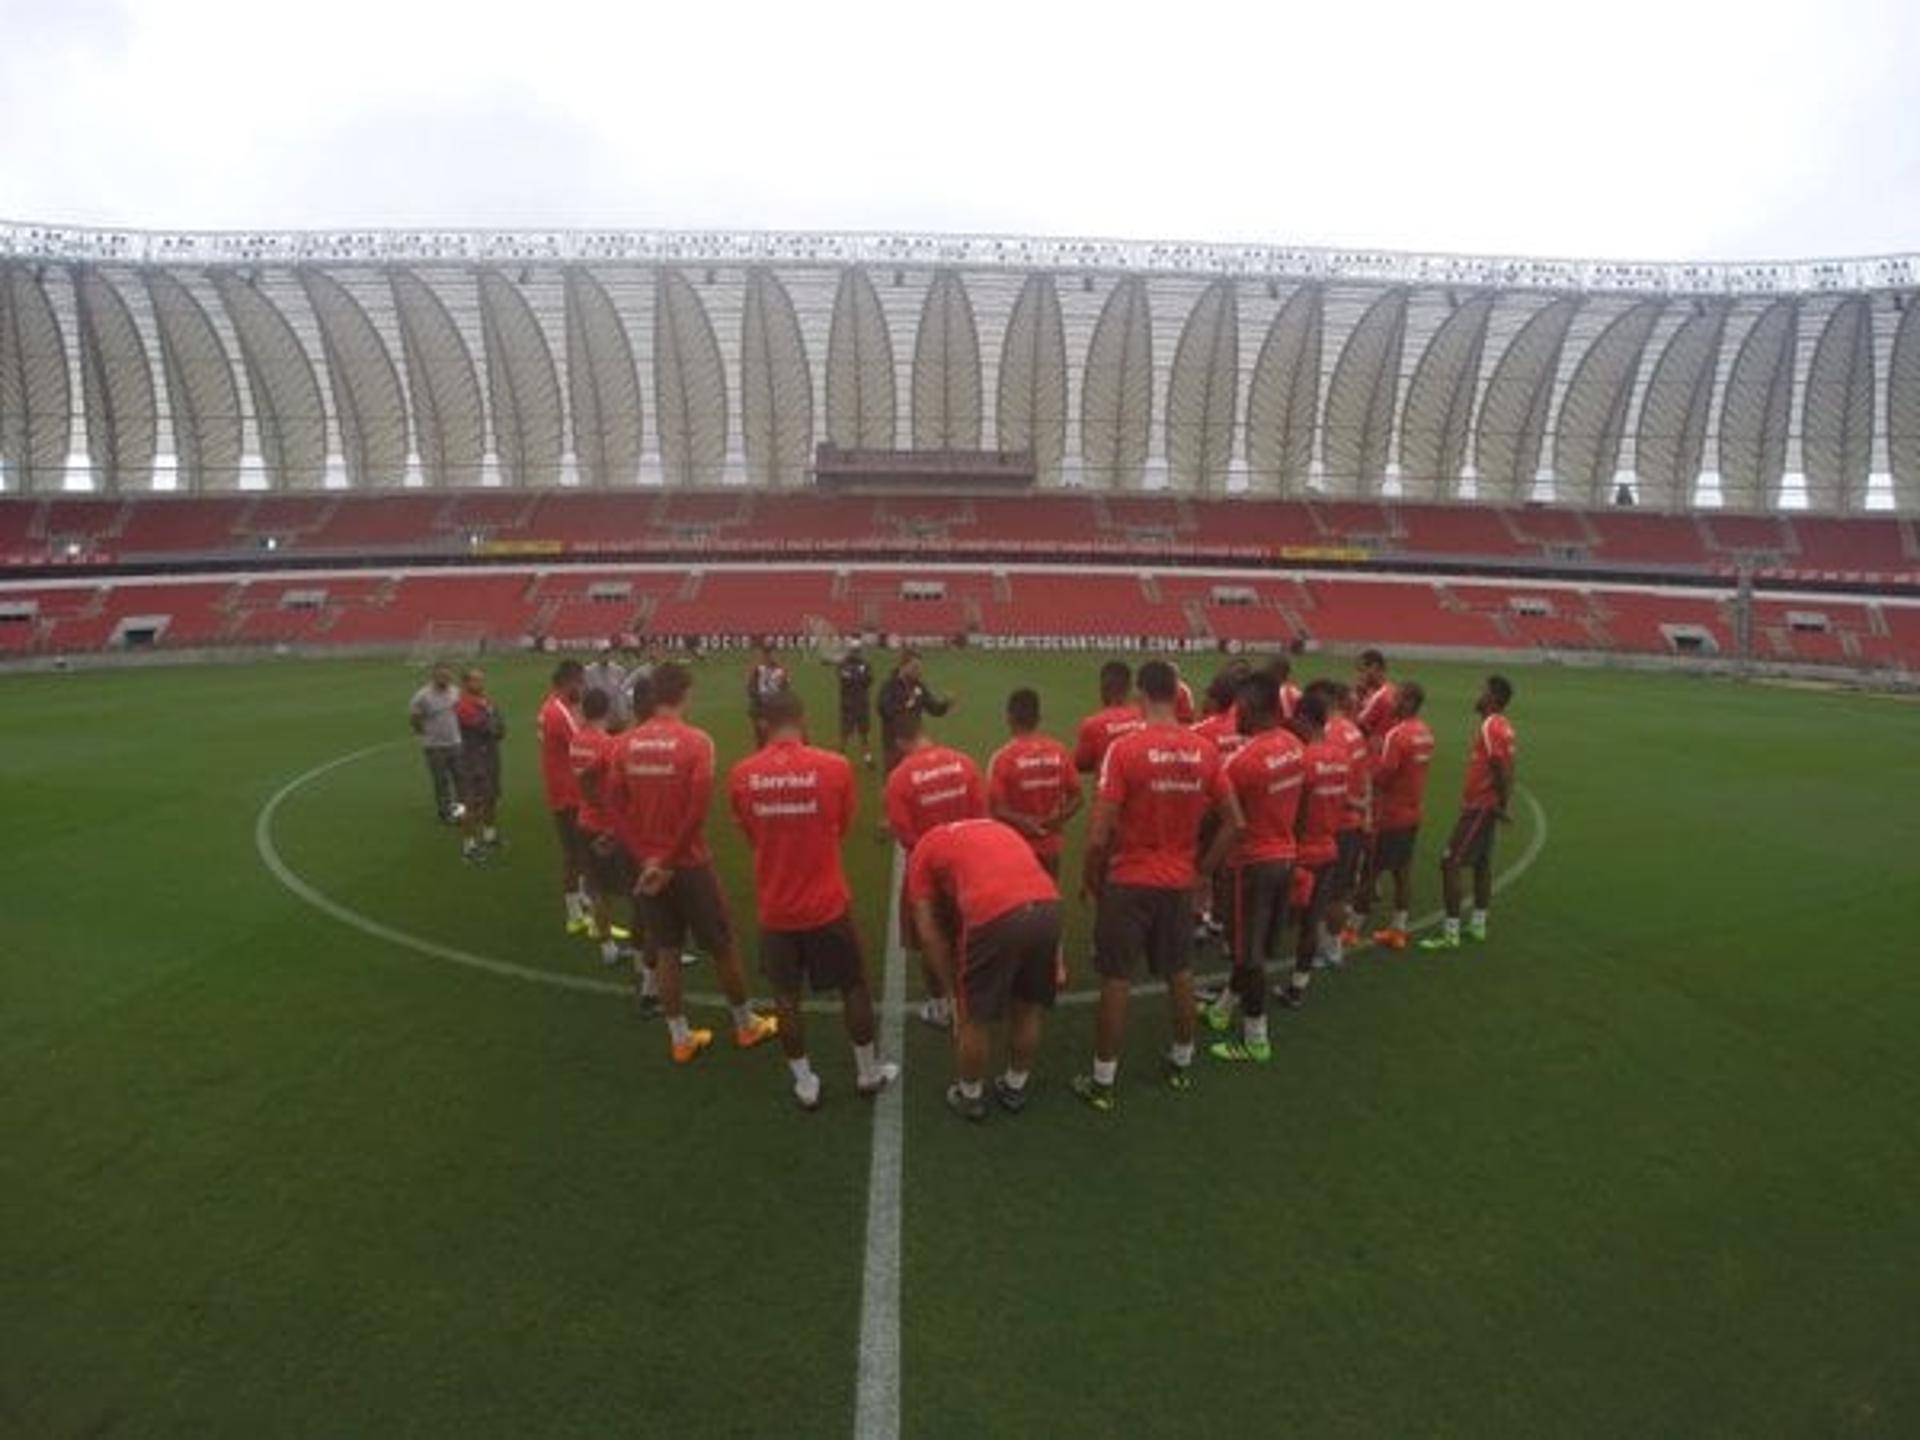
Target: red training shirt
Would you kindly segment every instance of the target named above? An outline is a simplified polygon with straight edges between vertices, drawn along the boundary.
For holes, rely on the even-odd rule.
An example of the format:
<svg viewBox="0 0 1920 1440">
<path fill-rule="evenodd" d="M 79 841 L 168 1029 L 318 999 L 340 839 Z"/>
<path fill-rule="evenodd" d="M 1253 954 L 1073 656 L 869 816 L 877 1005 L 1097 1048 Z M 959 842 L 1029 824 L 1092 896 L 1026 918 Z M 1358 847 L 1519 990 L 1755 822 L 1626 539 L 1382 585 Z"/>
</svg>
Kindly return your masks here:
<svg viewBox="0 0 1920 1440">
<path fill-rule="evenodd" d="M 841 857 L 841 843 L 853 823 L 856 805 L 854 773 L 845 757 L 788 738 L 774 741 L 733 768 L 729 780 L 731 809 L 754 852 L 754 871 L 759 920 L 764 929 L 784 931 L 813 930 L 831 923 L 847 913 L 851 897 Z"/>
<path fill-rule="evenodd" d="M 1128 704 L 1107 707 L 1083 719 L 1078 728 L 1074 753 L 1074 762 L 1077 770 L 1083 773 L 1097 773 L 1110 746 L 1121 736 L 1138 731 L 1146 722 L 1137 706 Z"/>
<path fill-rule="evenodd" d="M 1351 718 L 1343 714 L 1336 714 L 1328 720 L 1325 729 L 1325 739 L 1344 748 L 1348 761 L 1349 797 L 1347 815 L 1340 828 L 1344 830 L 1368 828 L 1371 820 L 1370 748 L 1364 733 Z"/>
<path fill-rule="evenodd" d="M 540 767 L 549 810 L 560 811 L 577 808 L 581 798 L 568 753 L 570 743 L 581 723 L 573 707 L 559 691 L 549 693 L 539 710 L 537 724 L 540 748 Z"/>
<path fill-rule="evenodd" d="M 1197 879 L 1196 855 L 1201 820 L 1228 792 L 1217 747 L 1173 722 L 1151 723 L 1116 740 L 1108 750 L 1100 772 L 1097 796 L 1119 809 L 1107 875 L 1116 883 L 1159 888 L 1190 888 Z"/>
<path fill-rule="evenodd" d="M 715 751 L 710 735 L 670 715 L 659 714 L 617 737 L 611 763 L 610 803 L 619 833 L 638 864 L 689 870 L 712 862 L 703 832 L 715 777 Z"/>
<path fill-rule="evenodd" d="M 904 882 L 909 902 L 931 901 L 942 895 L 954 902 L 964 930 L 978 929 L 1028 903 L 1059 900 L 1059 890 L 1021 834 L 1003 822 L 990 819 L 972 819 L 937 825 L 926 833 L 913 851 Z"/>
<path fill-rule="evenodd" d="M 1399 721 L 1384 733 L 1373 776 L 1379 827 L 1382 831 L 1407 829 L 1420 825 L 1435 740 L 1427 724 L 1416 716 Z"/>
<path fill-rule="evenodd" d="M 598 835 L 615 830 L 615 822 L 609 802 L 611 797 L 611 759 L 619 743 L 616 737 L 595 726 L 583 725 L 575 734 L 569 746 L 569 763 L 581 796 L 576 822 L 582 830 Z M 599 795 L 598 803 L 591 797 L 590 790 Z"/>
<path fill-rule="evenodd" d="M 1278 725 L 1253 736 L 1225 763 L 1225 777 L 1237 796 L 1247 824 L 1229 862 L 1235 866 L 1294 860 L 1297 848 L 1296 832 L 1305 776 L 1305 747 L 1295 734 Z"/>
<path fill-rule="evenodd" d="M 1014 737 L 991 757 L 986 778 L 990 803 L 1041 822 L 1058 816 L 1069 790 L 1077 785 L 1072 758 L 1063 745 L 1050 736 L 1036 733 Z M 1058 855 L 1065 841 L 1057 829 L 1040 836 L 1022 836 L 1037 855 Z"/>
<path fill-rule="evenodd" d="M 1357 721 L 1360 728 L 1374 745 L 1376 752 L 1387 731 L 1393 727 L 1398 699 L 1397 687 L 1390 681 L 1384 681 L 1363 697 L 1358 710 Z"/>
<path fill-rule="evenodd" d="M 1349 755 L 1346 747 L 1325 737 L 1305 747 L 1304 760 L 1307 783 L 1299 814 L 1298 864 L 1309 868 L 1331 864 L 1337 857 L 1337 834 L 1346 827 L 1349 787 Z"/>
<path fill-rule="evenodd" d="M 1223 756 L 1230 756 L 1245 744 L 1247 737 L 1241 734 L 1238 725 L 1238 712 L 1236 706 L 1203 718 L 1190 727 L 1194 733 L 1203 735 L 1212 740 Z"/>
<path fill-rule="evenodd" d="M 934 825 L 986 816 L 986 799 L 978 767 L 970 757 L 947 746 L 929 744 L 905 754 L 887 777 L 884 794 L 885 811 L 890 828 L 901 845 L 909 850 Z"/>
<path fill-rule="evenodd" d="M 1516 756 L 1517 744 L 1514 729 L 1503 713 L 1495 713 L 1484 718 L 1476 732 L 1470 751 L 1464 790 L 1464 806 L 1469 809 L 1493 809 L 1500 804 L 1498 791 L 1493 782 L 1491 762 L 1497 759 L 1505 763 L 1511 771 Z"/>
</svg>

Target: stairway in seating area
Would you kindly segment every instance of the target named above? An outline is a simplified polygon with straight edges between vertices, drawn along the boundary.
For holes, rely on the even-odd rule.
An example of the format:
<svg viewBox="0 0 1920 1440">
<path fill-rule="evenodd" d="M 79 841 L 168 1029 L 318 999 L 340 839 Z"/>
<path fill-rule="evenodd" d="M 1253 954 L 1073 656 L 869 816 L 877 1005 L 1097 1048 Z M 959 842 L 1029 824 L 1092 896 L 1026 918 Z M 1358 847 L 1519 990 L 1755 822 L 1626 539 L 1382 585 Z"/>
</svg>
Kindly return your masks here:
<svg viewBox="0 0 1920 1440">
<path fill-rule="evenodd" d="M 1189 598 L 1183 602 L 1182 607 L 1192 638 L 1207 640 L 1214 638 L 1212 629 L 1208 621 L 1204 604 L 1197 598 Z"/>
</svg>

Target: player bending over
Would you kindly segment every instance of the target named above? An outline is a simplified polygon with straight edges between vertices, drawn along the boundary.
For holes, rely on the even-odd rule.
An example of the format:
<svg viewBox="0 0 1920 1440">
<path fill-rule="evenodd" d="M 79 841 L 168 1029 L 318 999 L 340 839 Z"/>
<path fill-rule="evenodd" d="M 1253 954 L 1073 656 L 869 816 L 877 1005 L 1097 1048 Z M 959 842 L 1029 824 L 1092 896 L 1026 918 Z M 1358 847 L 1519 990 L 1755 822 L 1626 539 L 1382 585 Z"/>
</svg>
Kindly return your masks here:
<svg viewBox="0 0 1920 1440">
<path fill-rule="evenodd" d="M 1305 773 L 1305 746 L 1279 722 L 1279 685 L 1268 673 L 1249 676 L 1239 691 L 1236 709 L 1244 742 L 1225 763 L 1225 774 L 1246 824 L 1223 869 L 1226 931 L 1232 962 L 1227 992 L 1204 1012 L 1209 1029 L 1223 1032 L 1230 1023 L 1232 998 L 1239 998 L 1243 1015 L 1242 1039 L 1215 1042 L 1208 1053 L 1224 1061 L 1267 1063 L 1272 1055 L 1265 1013 L 1269 963 L 1277 959 L 1283 944 L 1297 842 L 1296 829 Z"/>
<path fill-rule="evenodd" d="M 1508 821 L 1517 749 L 1515 731 L 1505 713 L 1511 702 L 1514 687 L 1503 675 L 1489 675 L 1475 708 L 1480 720 L 1472 743 L 1464 789 L 1462 811 L 1440 861 L 1445 917 L 1441 931 L 1419 942 L 1423 950 L 1457 950 L 1461 942 L 1461 868 L 1472 869 L 1474 906 L 1467 933 L 1475 941 L 1486 940 L 1492 889 L 1492 865 L 1496 827 Z"/>
<path fill-rule="evenodd" d="M 670 663 L 658 667 L 653 678 L 653 716 L 621 736 L 612 766 L 612 802 L 623 839 L 632 855 L 647 950 L 643 960 L 652 975 L 675 1063 L 688 1064 L 712 1043 L 712 1030 L 690 1026 L 684 1008 L 680 952 L 689 936 L 711 955 L 731 1013 L 736 1046 L 746 1050 L 772 1036 L 776 1022 L 752 1011 L 724 895 L 719 886 L 704 831 L 716 773 L 712 738 L 683 719 L 693 679 L 686 667 Z"/>
<path fill-rule="evenodd" d="M 884 809 L 889 830 L 908 862 L 920 838 L 935 826 L 957 820 L 984 817 L 987 811 L 983 782 L 973 759 L 961 752 L 936 743 L 925 733 L 921 714 L 917 711 L 898 717 L 895 734 L 901 756 L 884 783 Z M 941 973 L 923 962 L 922 969 L 928 997 L 919 1011 L 922 1022 L 945 1030 L 952 1025 L 952 1000 Z M 904 949 L 922 952 L 914 917 L 902 891 L 899 930 Z"/>
<path fill-rule="evenodd" d="M 1156 659 L 1140 667 L 1138 682 L 1144 704 L 1144 725 L 1114 741 L 1102 762 L 1084 864 L 1081 893 L 1096 901 L 1095 952 L 1101 983 L 1092 1071 L 1074 1078 L 1073 1091 L 1096 1110 L 1112 1110 L 1132 976 L 1143 964 L 1168 986 L 1171 1044 L 1165 1056 L 1165 1081 L 1177 1091 L 1190 1088 L 1196 1018 L 1191 966 L 1195 894 L 1211 885 L 1212 873 L 1237 841 L 1244 824 L 1238 803 L 1224 779 L 1217 747 L 1187 731 L 1176 719 L 1178 676 L 1170 664 Z M 1196 867 L 1196 845 L 1202 817 L 1217 806 L 1223 815 L 1213 846 Z"/>
<path fill-rule="evenodd" d="M 897 1078 L 898 1066 L 878 1057 L 873 1004 L 865 961 L 850 913 L 851 899 L 840 848 L 852 825 L 857 805 L 853 771 L 845 757 L 803 743 L 804 706 L 790 690 L 769 702 L 767 745 L 732 769 L 729 780 L 730 806 L 753 851 L 764 971 L 775 990 L 781 1041 L 793 1080 L 793 1094 L 803 1109 L 814 1110 L 821 1102 L 822 1085 L 808 1058 L 801 1006 L 802 987 L 841 994 L 844 1021 L 855 1055 L 858 1093 L 865 1099 L 877 1095 Z"/>
<path fill-rule="evenodd" d="M 1383 734 L 1373 767 L 1377 825 L 1372 858 L 1358 906 L 1359 921 L 1367 924 L 1375 903 L 1378 878 L 1383 874 L 1391 876 L 1393 909 L 1389 926 L 1373 932 L 1372 939 L 1386 949 L 1405 950 L 1408 944 L 1412 862 L 1423 813 L 1424 798 L 1434 747 L 1433 733 L 1419 715 L 1424 703 L 1424 688 L 1411 680 L 1397 688 L 1393 721 Z"/>
<path fill-rule="evenodd" d="M 955 1052 L 956 1079 L 946 1092 L 947 1106 L 973 1123 L 988 1116 L 983 1084 L 990 1048 L 989 1025 L 1007 1020 L 1008 1068 L 994 1083 L 995 1099 L 1011 1113 L 1024 1108 L 1044 1010 L 1052 1006 L 1056 992 L 1055 973 L 1062 927 L 1058 888 L 1025 839 L 1013 828 L 995 819 L 956 821 L 934 827 L 916 845 L 905 883 L 928 964 L 944 978 L 956 1005 Z"/>
</svg>

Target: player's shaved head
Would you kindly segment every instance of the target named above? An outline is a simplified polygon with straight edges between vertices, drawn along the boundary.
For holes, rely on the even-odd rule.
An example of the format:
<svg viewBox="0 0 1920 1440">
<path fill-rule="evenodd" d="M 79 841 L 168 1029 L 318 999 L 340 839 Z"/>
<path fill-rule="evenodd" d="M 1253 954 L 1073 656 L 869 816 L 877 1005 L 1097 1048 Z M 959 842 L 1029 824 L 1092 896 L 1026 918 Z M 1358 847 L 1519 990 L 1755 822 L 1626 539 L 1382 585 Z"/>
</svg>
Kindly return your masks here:
<svg viewBox="0 0 1920 1440">
<path fill-rule="evenodd" d="M 554 689 L 565 689 L 583 682 L 584 674 L 584 667 L 580 660 L 569 658 L 559 662 L 552 673 L 551 682 Z"/>
<path fill-rule="evenodd" d="M 761 712 L 769 732 L 799 729 L 804 718 L 805 707 L 798 694 L 791 690 L 778 692 L 763 702 Z"/>
<path fill-rule="evenodd" d="M 1155 659 L 1147 662 L 1140 667 L 1137 676 L 1137 684 L 1141 693 L 1148 701 L 1161 704 L 1170 704 L 1176 701 L 1180 683 L 1177 669 L 1168 661 Z"/>
<path fill-rule="evenodd" d="M 1278 722 L 1279 708 L 1279 682 L 1268 673 L 1255 673 L 1244 678 L 1236 691 L 1235 698 L 1238 709 L 1238 728 L 1242 734 L 1253 734 L 1273 727 Z"/>
<path fill-rule="evenodd" d="M 1129 665 L 1120 661 L 1110 661 L 1102 665 L 1099 675 L 1099 691 L 1104 704 L 1117 705 L 1125 702 L 1133 687 L 1133 673 Z"/>
<path fill-rule="evenodd" d="M 656 667 L 652 677 L 651 700 L 654 707 L 680 707 L 693 687 L 693 672 L 680 662 L 667 661 Z"/>
<path fill-rule="evenodd" d="M 1357 667 L 1363 673 L 1370 675 L 1384 674 L 1388 664 L 1384 655 L 1379 649 L 1369 648 L 1361 652 L 1358 658 Z"/>
<path fill-rule="evenodd" d="M 1309 688 L 1300 701 L 1295 712 L 1295 721 L 1310 735 L 1316 735 L 1323 731 L 1330 712 L 1325 691 Z"/>
<path fill-rule="evenodd" d="M 1007 718 L 1011 727 L 1020 731 L 1031 731 L 1039 725 L 1041 711 L 1039 694 L 1034 689 L 1024 687 L 1014 690 L 1009 696 L 1006 709 Z"/>
<path fill-rule="evenodd" d="M 1279 683 L 1286 683 L 1291 677 L 1292 667 L 1290 658 L 1284 655 L 1279 655 L 1271 658 L 1264 667 L 1265 673 L 1269 674 Z"/>
<path fill-rule="evenodd" d="M 1425 698 L 1424 688 L 1418 681 L 1404 681 L 1398 688 L 1396 709 L 1399 714 L 1410 717 L 1419 714 L 1423 706 Z"/>
<path fill-rule="evenodd" d="M 1220 669 L 1210 681 L 1206 694 L 1206 706 L 1212 713 L 1222 713 L 1233 706 L 1238 692 L 1246 678 L 1244 662 L 1236 662 Z"/>
<path fill-rule="evenodd" d="M 582 712 L 585 718 L 590 721 L 604 720 L 611 710 L 611 698 L 606 691 L 596 688 L 586 692 L 582 701 Z"/>
</svg>

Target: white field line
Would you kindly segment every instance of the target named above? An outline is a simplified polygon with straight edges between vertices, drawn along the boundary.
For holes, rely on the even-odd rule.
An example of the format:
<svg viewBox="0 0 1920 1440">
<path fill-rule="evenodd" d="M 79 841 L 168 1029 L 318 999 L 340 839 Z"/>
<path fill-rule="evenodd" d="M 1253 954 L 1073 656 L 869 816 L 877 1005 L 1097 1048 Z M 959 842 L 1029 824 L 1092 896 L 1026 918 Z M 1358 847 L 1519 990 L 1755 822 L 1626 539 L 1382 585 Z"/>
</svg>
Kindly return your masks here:
<svg viewBox="0 0 1920 1440">
<path fill-rule="evenodd" d="M 905 961 L 899 926 L 899 895 L 903 884 L 904 852 L 895 847 L 890 887 L 885 968 L 879 1020 L 880 1053 L 901 1066 L 899 1078 L 875 1101 L 859 1341 L 854 1440 L 895 1440 L 900 1433 L 901 1343 L 900 1329 L 905 1067 L 904 1063 Z"/>
</svg>

